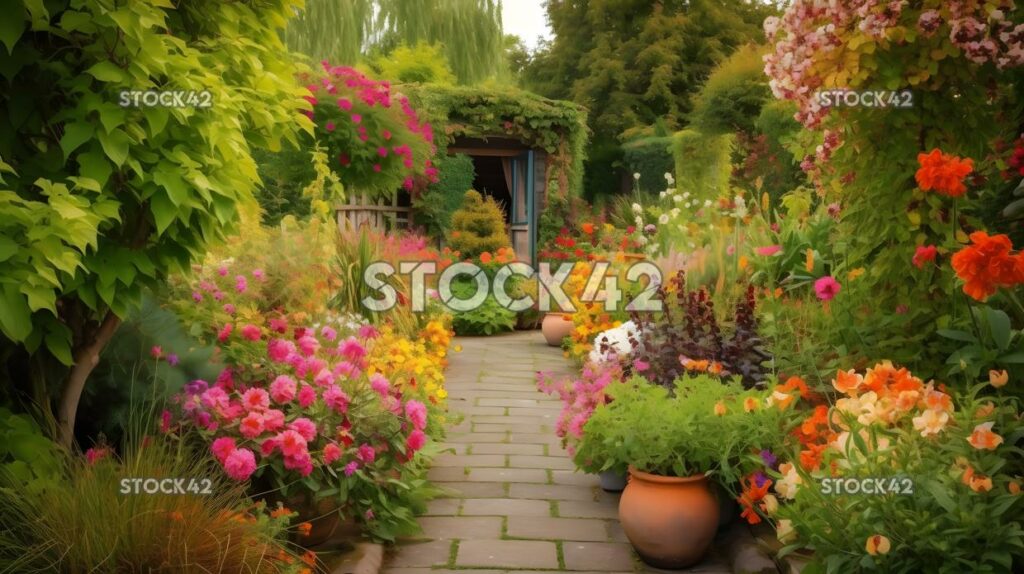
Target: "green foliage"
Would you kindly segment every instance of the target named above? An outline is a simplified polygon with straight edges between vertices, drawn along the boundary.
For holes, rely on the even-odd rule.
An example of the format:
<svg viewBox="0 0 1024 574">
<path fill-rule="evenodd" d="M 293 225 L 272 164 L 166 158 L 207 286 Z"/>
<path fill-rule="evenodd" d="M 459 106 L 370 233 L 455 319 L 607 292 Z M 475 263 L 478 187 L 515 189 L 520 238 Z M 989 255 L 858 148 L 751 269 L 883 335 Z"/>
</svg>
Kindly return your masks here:
<svg viewBox="0 0 1024 574">
<path fill-rule="evenodd" d="M 253 156 L 258 166 L 259 175 L 262 183 L 256 193 L 256 199 L 262 209 L 262 221 L 267 225 L 277 225 L 287 214 L 303 220 L 310 214 L 310 202 L 303 199 L 302 190 L 316 176 L 307 151 L 303 148 L 286 148 L 276 152 L 271 152 L 264 150 L 254 150 Z"/>
<path fill-rule="evenodd" d="M 672 138 L 667 136 L 643 138 L 623 144 L 624 160 L 628 173 L 633 174 L 639 173 L 641 177 L 637 182 L 641 191 L 648 193 L 656 193 L 665 189 L 665 173 L 672 173 L 675 169 L 672 151 Z"/>
<path fill-rule="evenodd" d="M 677 379 L 673 392 L 638 377 L 621 384 L 611 384 L 607 388 L 610 400 L 596 409 L 584 427 L 584 438 L 574 459 L 581 461 L 593 456 L 602 456 L 605 469 L 625 463 L 643 471 L 666 476 L 686 477 L 698 474 L 721 472 L 724 485 L 738 481 L 741 465 L 750 453 L 775 448 L 781 441 L 780 429 L 785 427 L 784 412 L 778 409 L 761 409 L 748 413 L 742 407 L 745 398 L 763 399 L 764 391 L 746 391 L 736 382 L 725 383 L 707 375 Z M 719 402 L 725 410 L 724 414 L 715 414 L 715 407 Z"/>
<path fill-rule="evenodd" d="M 689 191 L 701 200 L 710 199 L 729 195 L 729 178 L 731 174 L 731 154 L 734 138 L 731 134 L 710 136 L 694 130 L 688 129 L 673 134 L 672 148 L 675 166 L 676 188 L 683 191 Z"/>
<path fill-rule="evenodd" d="M 413 47 L 402 45 L 393 50 L 385 57 L 378 58 L 374 63 L 374 67 L 382 77 L 401 83 L 427 83 L 450 84 L 454 83 L 455 78 L 448 66 L 445 56 L 442 52 L 442 46 L 435 44 L 418 43 Z"/>
<path fill-rule="evenodd" d="M 433 124 L 446 126 L 445 133 L 450 144 L 457 137 L 481 138 L 496 137 L 516 138 L 531 147 L 543 150 L 547 155 L 545 159 L 546 180 L 557 182 L 559 193 L 579 196 L 582 187 L 583 169 L 588 135 L 586 110 L 570 102 L 551 100 L 526 91 L 505 87 L 451 87 L 433 86 L 403 86 L 403 90 L 415 101 L 419 102 Z"/>
<path fill-rule="evenodd" d="M 440 237 L 447 235 L 451 227 L 451 215 L 459 208 L 466 192 L 472 189 L 476 175 L 472 157 L 462 154 L 442 155 L 434 162 L 439 172 L 439 181 L 428 186 L 426 191 L 413 199 L 414 217 L 415 224 L 424 228 L 429 236 Z"/>
<path fill-rule="evenodd" d="M 502 247 L 511 247 L 505 223 L 505 216 L 492 196 L 484 198 L 474 190 L 470 190 L 465 193 L 462 205 L 452 216 L 452 230 L 448 238 L 448 243 L 452 250 L 459 252 L 464 259 L 474 259 L 484 252 L 495 252 Z"/>
<path fill-rule="evenodd" d="M 43 488 L 56 484 L 62 474 L 62 458 L 55 444 L 43 434 L 39 426 L 30 416 L 23 414 L 14 414 L 8 409 L 0 407 L 0 493 L 9 488 L 19 491 L 24 490 L 33 493 Z"/>
<path fill-rule="evenodd" d="M 297 132 L 312 126 L 301 114 L 303 90 L 289 80 L 294 68 L 276 34 L 297 3 L 283 0 L 254 4 L 157 2 L 117 6 L 94 0 L 70 4 L 16 3 L 4 17 L 15 34 L 0 53 L 0 67 L 7 83 L 18 88 L 0 93 L 0 157 L 6 164 L 0 199 L 0 328 L 6 339 L 36 353 L 43 345 L 53 359 L 70 366 L 76 352 L 93 340 L 103 319 L 126 316 L 139 300 L 143 289 L 157 284 L 171 269 L 187 269 L 193 260 L 236 223 L 238 205 L 251 202 L 259 176 L 249 150 L 255 147 L 280 148 L 282 137 L 295 144 Z M 213 104 L 209 107 L 121 107 L 121 90 L 207 90 Z"/>
<path fill-rule="evenodd" d="M 452 327 L 457 335 L 462 336 L 494 335 L 499 333 L 512 331 L 516 326 L 517 318 L 515 313 L 501 306 L 492 295 L 488 294 L 483 303 L 477 308 L 467 311 L 453 311 Z M 471 297 L 475 289 L 475 284 L 460 283 L 453 285 L 453 295 L 458 298 L 463 299 Z"/>
<path fill-rule="evenodd" d="M 764 75 L 762 57 L 765 49 L 752 45 L 748 45 L 739 49 L 716 67 L 695 97 L 693 109 L 690 115 L 690 127 L 708 135 L 718 135 L 738 132 L 752 132 L 762 107 L 771 97 L 767 79 Z"/>
<path fill-rule="evenodd" d="M 468 85 L 502 73 L 504 44 L 500 20 L 499 2 L 492 0 L 437 0 L 426 2 L 419 0 L 307 0 L 304 9 L 288 26 L 285 35 L 289 48 L 304 53 L 317 61 L 325 59 L 354 65 L 365 57 L 377 54 L 388 54 L 400 46 L 415 46 L 420 43 L 441 45 L 445 58 L 460 83 Z"/>
</svg>

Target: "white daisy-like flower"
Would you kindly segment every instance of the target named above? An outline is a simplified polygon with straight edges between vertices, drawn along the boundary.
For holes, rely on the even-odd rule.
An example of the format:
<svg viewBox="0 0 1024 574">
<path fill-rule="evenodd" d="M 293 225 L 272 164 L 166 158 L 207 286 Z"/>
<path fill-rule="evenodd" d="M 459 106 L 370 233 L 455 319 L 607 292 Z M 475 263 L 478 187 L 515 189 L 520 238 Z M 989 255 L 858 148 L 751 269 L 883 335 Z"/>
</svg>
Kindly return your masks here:
<svg viewBox="0 0 1024 574">
<path fill-rule="evenodd" d="M 633 203 L 631 207 L 634 213 L 638 214 L 642 213 L 643 209 L 641 205 L 637 203 Z"/>
<path fill-rule="evenodd" d="M 667 214 L 663 214 L 658 218 L 659 224 L 663 225 L 668 223 L 669 221 L 669 215 Z"/>
<path fill-rule="evenodd" d="M 678 217 L 681 211 L 679 208 L 674 208 L 670 211 L 672 218 Z"/>
<path fill-rule="evenodd" d="M 673 201 L 677 203 L 681 202 L 684 198 L 680 195 L 676 195 L 674 196 L 673 197 Z"/>
<path fill-rule="evenodd" d="M 705 200 L 704 205 L 706 207 L 711 207 L 712 203 L 712 201 L 710 200 Z"/>
<path fill-rule="evenodd" d="M 639 172 L 635 172 L 633 175 L 634 180 L 639 180 L 641 176 Z"/>
<path fill-rule="evenodd" d="M 641 226 L 643 225 L 643 221 L 642 217 L 638 216 L 637 216 L 634 221 L 637 226 Z"/>
</svg>

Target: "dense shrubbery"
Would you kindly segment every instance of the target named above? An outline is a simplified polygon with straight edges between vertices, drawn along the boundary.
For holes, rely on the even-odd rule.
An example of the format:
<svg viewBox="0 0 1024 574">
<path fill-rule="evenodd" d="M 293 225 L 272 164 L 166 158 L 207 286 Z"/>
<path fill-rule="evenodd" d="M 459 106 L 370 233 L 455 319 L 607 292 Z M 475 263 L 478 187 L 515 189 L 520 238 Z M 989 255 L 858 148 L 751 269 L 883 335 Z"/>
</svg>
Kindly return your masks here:
<svg viewBox="0 0 1024 574">
<path fill-rule="evenodd" d="M 473 189 L 465 193 L 461 207 L 451 217 L 451 231 L 448 236 L 448 242 L 452 249 L 459 252 L 465 258 L 475 258 L 486 252 L 492 253 L 502 248 L 510 248 L 511 246 L 504 215 L 500 207 L 492 197 L 483 197 Z"/>
</svg>

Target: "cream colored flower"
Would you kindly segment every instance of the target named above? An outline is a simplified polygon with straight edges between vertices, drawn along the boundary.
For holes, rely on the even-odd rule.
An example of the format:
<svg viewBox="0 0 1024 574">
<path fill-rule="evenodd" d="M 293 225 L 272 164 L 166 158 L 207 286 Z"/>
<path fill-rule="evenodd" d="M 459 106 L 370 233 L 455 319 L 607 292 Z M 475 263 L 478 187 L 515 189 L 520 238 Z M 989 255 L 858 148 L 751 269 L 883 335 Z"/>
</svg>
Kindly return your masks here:
<svg viewBox="0 0 1024 574">
<path fill-rule="evenodd" d="M 792 525 L 792 521 L 788 519 L 782 519 L 777 522 L 776 528 L 777 538 L 781 543 L 786 544 L 796 539 L 796 532 Z"/>
<path fill-rule="evenodd" d="M 949 424 L 949 415 L 945 410 L 928 409 L 918 416 L 912 419 L 913 425 L 915 429 L 921 432 L 921 436 L 926 437 L 932 435 L 936 435 L 943 430 Z"/>
</svg>

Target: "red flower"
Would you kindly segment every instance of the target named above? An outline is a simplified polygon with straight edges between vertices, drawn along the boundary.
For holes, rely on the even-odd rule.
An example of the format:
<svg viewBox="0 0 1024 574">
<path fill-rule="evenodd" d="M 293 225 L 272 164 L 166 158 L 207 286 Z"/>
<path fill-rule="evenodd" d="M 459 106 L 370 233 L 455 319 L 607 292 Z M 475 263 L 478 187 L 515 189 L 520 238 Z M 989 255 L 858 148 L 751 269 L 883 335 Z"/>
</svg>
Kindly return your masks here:
<svg viewBox="0 0 1024 574">
<path fill-rule="evenodd" d="M 1024 281 L 1024 259 L 1019 255 L 1011 255 L 1012 243 L 1008 236 L 1004 234 L 989 236 L 983 230 L 970 234 L 971 245 L 966 246 L 953 255 L 951 263 L 958 277 L 965 282 L 963 291 L 976 300 L 983 301 L 996 292 L 997 287 L 1011 287 Z"/>
<path fill-rule="evenodd" d="M 929 245 L 925 246 L 918 246 L 912 259 L 912 264 L 920 269 L 923 268 L 924 264 L 926 263 L 935 261 L 937 253 L 937 248 L 933 245 Z"/>
<path fill-rule="evenodd" d="M 973 160 L 969 158 L 964 159 L 956 156 L 945 154 L 936 148 L 927 154 L 918 154 L 918 160 L 921 167 L 916 171 L 915 178 L 920 188 L 925 191 L 935 191 L 951 197 L 961 197 L 967 190 L 963 183 L 964 178 L 973 171 Z"/>
</svg>

